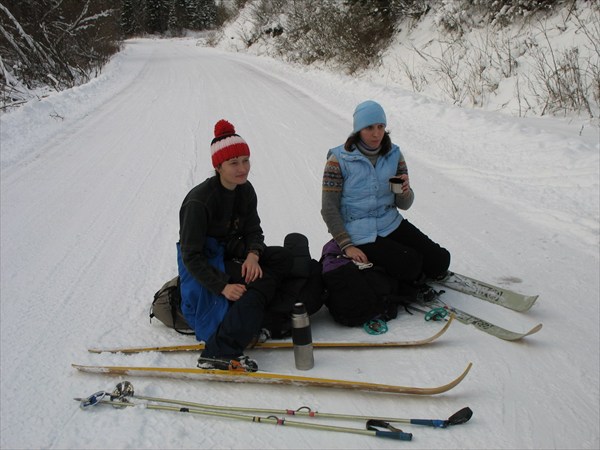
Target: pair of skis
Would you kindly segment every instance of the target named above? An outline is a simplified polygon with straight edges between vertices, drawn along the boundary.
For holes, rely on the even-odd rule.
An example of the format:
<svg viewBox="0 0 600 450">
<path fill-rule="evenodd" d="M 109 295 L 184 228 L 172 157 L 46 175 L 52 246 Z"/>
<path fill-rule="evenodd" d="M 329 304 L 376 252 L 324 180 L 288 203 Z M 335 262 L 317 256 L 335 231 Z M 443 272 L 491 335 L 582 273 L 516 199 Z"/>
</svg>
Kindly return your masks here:
<svg viewBox="0 0 600 450">
<path fill-rule="evenodd" d="M 440 394 L 454 388 L 465 378 L 472 367 L 470 362 L 462 373 L 453 380 L 446 384 L 434 387 L 420 387 L 404 386 L 325 378 L 312 377 L 290 374 L 282 374 L 266 372 L 249 372 L 214 370 L 180 367 L 146 367 L 124 366 L 95 366 L 72 364 L 74 368 L 83 372 L 112 375 L 161 377 L 192 380 L 287 385 L 337 388 L 373 392 L 383 392 L 397 394 L 430 395 Z M 447 331 L 453 320 L 452 315 L 445 326 L 433 335 L 424 339 L 412 341 L 372 342 L 313 342 L 313 346 L 320 348 L 371 348 L 376 347 L 387 348 L 425 345 L 437 339 Z M 127 354 L 149 352 L 201 351 L 205 344 L 201 344 L 162 347 L 144 347 L 97 349 L 88 349 L 94 353 L 110 352 Z M 292 348 L 292 342 L 266 342 L 258 344 L 253 348 L 272 349 Z"/>
<path fill-rule="evenodd" d="M 483 282 L 467 276 L 449 272 L 448 276 L 436 283 L 442 286 L 514 311 L 525 312 L 529 310 L 537 300 L 538 296 L 530 296 Z M 427 306 L 433 308 L 443 308 L 454 314 L 459 322 L 476 327 L 479 330 L 504 340 L 511 341 L 517 341 L 540 331 L 542 327 L 541 322 L 525 332 L 516 332 L 502 327 L 482 319 L 448 304 L 439 297 L 427 303 Z"/>
<path fill-rule="evenodd" d="M 304 386 L 317 386 L 369 391 L 422 395 L 431 395 L 443 393 L 455 387 L 466 377 L 473 364 L 469 363 L 465 370 L 456 378 L 447 384 L 429 388 L 389 385 L 356 381 L 330 379 L 262 372 L 239 372 L 197 369 L 193 368 L 146 367 L 73 365 L 78 371 L 118 375 L 136 375 L 232 382 L 282 384 Z M 359 348 L 419 346 L 433 342 L 446 332 L 454 317 L 463 323 L 474 325 L 477 329 L 505 340 L 515 341 L 535 333 L 541 329 L 541 323 L 524 333 L 514 332 L 485 321 L 445 303 L 439 297 L 428 303 L 429 307 L 443 307 L 451 312 L 450 319 L 442 329 L 430 337 L 413 341 L 373 342 L 316 342 L 312 344 L 317 348 L 341 348 L 354 347 Z M 464 276 L 450 272 L 447 278 L 438 282 L 442 286 L 465 293 L 477 298 L 517 311 L 527 311 L 537 301 L 537 296 L 527 296 Z M 198 351 L 203 348 L 203 344 L 161 347 L 143 347 L 100 349 L 89 349 L 95 353 L 109 352 L 134 353 L 156 351 L 161 352 L 184 351 Z M 254 348 L 291 348 L 292 342 L 267 342 L 258 345 Z"/>
</svg>

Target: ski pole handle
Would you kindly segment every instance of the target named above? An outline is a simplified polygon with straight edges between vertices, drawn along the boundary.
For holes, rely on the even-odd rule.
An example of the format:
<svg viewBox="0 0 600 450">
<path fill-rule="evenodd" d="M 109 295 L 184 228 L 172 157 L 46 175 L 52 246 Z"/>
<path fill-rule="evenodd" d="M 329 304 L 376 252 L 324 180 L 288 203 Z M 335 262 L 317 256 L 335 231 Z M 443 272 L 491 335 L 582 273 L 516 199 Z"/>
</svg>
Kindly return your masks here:
<svg viewBox="0 0 600 450">
<path fill-rule="evenodd" d="M 450 426 L 462 424 L 468 422 L 473 415 L 473 411 L 469 407 L 465 407 L 455 413 L 450 417 L 446 420 L 432 419 L 410 419 L 411 424 L 419 425 L 423 425 L 430 426 L 438 428 L 446 428 Z"/>
</svg>

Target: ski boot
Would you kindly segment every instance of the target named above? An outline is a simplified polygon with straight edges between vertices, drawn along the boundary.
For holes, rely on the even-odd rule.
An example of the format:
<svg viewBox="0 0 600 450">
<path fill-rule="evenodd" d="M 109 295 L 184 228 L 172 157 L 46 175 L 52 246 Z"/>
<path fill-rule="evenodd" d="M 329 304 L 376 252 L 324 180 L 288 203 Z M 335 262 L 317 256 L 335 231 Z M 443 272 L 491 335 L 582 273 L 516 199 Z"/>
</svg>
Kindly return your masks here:
<svg viewBox="0 0 600 450">
<path fill-rule="evenodd" d="M 206 370 L 225 370 L 247 372 L 256 372 L 258 368 L 257 362 L 247 356 L 243 355 L 235 358 L 203 357 L 204 356 L 199 356 L 197 367 Z"/>
</svg>

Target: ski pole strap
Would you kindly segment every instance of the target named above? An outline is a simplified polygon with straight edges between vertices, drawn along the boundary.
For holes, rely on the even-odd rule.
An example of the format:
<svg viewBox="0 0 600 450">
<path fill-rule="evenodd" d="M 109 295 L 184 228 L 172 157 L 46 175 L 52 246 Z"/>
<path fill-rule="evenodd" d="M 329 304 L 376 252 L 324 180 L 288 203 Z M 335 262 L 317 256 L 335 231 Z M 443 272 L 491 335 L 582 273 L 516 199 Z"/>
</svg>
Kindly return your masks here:
<svg viewBox="0 0 600 450">
<path fill-rule="evenodd" d="M 394 427 L 389 423 L 382 420 L 371 419 L 366 422 L 366 426 L 367 430 L 375 431 L 375 436 L 379 437 L 383 437 L 407 441 L 412 441 L 412 433 L 406 433 L 401 430 Z M 390 431 L 381 430 L 378 428 L 383 428 Z"/>
<path fill-rule="evenodd" d="M 99 391 L 95 393 L 86 398 L 80 400 L 80 408 L 83 409 L 88 408 L 86 407 L 94 406 L 101 402 L 107 394 L 107 393 L 103 391 Z"/>
<path fill-rule="evenodd" d="M 317 414 L 317 412 L 312 410 L 310 407 L 306 406 L 301 406 L 303 407 L 300 407 L 295 410 L 289 410 L 291 409 L 286 410 L 286 414 L 290 415 L 294 415 L 297 413 L 304 412 L 310 417 L 315 417 Z"/>
</svg>

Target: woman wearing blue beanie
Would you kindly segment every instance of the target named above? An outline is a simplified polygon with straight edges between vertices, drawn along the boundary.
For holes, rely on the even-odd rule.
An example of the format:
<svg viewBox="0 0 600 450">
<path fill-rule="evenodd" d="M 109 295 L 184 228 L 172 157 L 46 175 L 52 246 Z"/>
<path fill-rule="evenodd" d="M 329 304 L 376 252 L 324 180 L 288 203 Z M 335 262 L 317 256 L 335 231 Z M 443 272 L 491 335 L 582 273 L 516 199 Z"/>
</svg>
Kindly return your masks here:
<svg viewBox="0 0 600 450">
<path fill-rule="evenodd" d="M 322 216 L 332 237 L 344 254 L 358 264 L 372 263 L 385 269 L 388 274 L 399 280 L 401 286 L 408 287 L 410 292 L 416 293 L 426 280 L 444 277 L 450 265 L 450 253 L 429 238 L 400 214 L 398 209 L 407 210 L 413 203 L 414 193 L 411 187 L 406 163 L 398 146 L 392 143 L 389 134 L 386 130 L 387 120 L 384 110 L 377 102 L 369 100 L 358 105 L 354 111 L 353 131 L 344 144 L 329 150 L 323 177 L 322 198 Z M 397 183 L 393 193 L 390 189 L 390 178 Z"/>
</svg>

